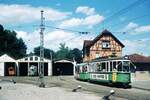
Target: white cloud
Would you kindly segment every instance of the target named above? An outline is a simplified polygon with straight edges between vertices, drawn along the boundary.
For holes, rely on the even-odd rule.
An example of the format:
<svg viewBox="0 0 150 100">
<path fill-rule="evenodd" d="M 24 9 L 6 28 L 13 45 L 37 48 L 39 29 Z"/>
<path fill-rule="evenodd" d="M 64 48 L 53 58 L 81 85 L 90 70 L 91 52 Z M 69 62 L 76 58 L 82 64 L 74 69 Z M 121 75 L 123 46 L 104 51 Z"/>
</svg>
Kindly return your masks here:
<svg viewBox="0 0 150 100">
<path fill-rule="evenodd" d="M 27 38 L 28 34 L 26 33 L 28 32 L 20 31 L 15 30 L 16 33 L 17 31 L 17 37 L 20 38 Z"/>
<path fill-rule="evenodd" d="M 72 27 L 81 25 L 84 19 L 75 18 L 71 18 L 73 19 L 66 20 L 61 23 L 59 27 Z"/>
<path fill-rule="evenodd" d="M 123 29 L 129 31 L 136 29 L 138 26 L 138 24 L 131 22 Z"/>
<path fill-rule="evenodd" d="M 150 25 L 141 26 L 135 23 L 131 22 L 126 26 L 125 27 L 124 29 L 123 27 L 123 31 L 128 32 L 130 34 L 134 35 L 141 34 L 146 32 L 150 32 Z"/>
<path fill-rule="evenodd" d="M 144 39 L 136 40 L 124 40 L 123 42 L 125 46 L 125 48 L 123 50 L 123 55 L 136 53 L 140 54 L 149 55 L 148 52 L 145 52 L 150 50 L 150 47 L 146 46 L 149 45 L 150 45 L 150 39 L 146 38 L 142 38 Z"/>
<path fill-rule="evenodd" d="M 91 26 L 93 26 L 100 23 L 104 20 L 104 17 L 97 14 L 95 15 L 88 16 L 84 18 L 74 18 L 67 20 L 63 21 L 60 25 L 59 27 L 72 27 L 84 25 Z"/>
<path fill-rule="evenodd" d="M 46 7 L 35 7 L 28 5 L 20 5 L 14 4 L 10 5 L 0 4 L 1 11 L 0 16 L 0 21 L 2 24 L 19 23 L 28 22 L 32 22 L 36 21 L 40 19 L 40 11 L 43 10 L 44 10 L 44 16 L 46 20 L 51 21 L 61 20 L 67 18 L 70 13 L 66 12 L 61 12 L 55 9 L 50 8 Z"/>
<path fill-rule="evenodd" d="M 82 35 L 78 33 L 75 33 L 63 31 L 53 31 L 51 32 L 43 32 L 45 33 L 44 36 L 45 37 L 44 40 L 44 46 L 47 48 L 52 49 L 56 51 L 58 50 L 60 42 L 61 43 L 66 43 L 66 45 L 70 48 L 77 48 L 82 49 L 83 45 L 83 41 L 88 39 L 92 39 L 96 36 L 92 35 L 94 34 Z M 25 41 L 25 45 L 26 44 L 28 48 L 27 52 L 30 53 L 28 52 L 32 52 L 34 47 L 39 46 L 40 41 L 39 32 L 38 30 L 35 31 L 31 33 L 23 32 L 25 31 L 20 31 L 16 30 L 17 34 L 17 37 L 23 37 L 21 38 Z"/>
<path fill-rule="evenodd" d="M 15 30 L 16 34 L 17 32 L 17 37 L 20 38 L 22 38 L 27 46 L 28 50 L 27 49 L 28 54 L 30 52 L 32 52 L 33 48 L 39 46 L 40 40 L 39 30 L 36 30 L 31 33 L 28 33 L 24 31 L 21 31 Z"/>
<path fill-rule="evenodd" d="M 66 43 L 66 47 L 67 46 L 70 48 L 77 48 L 82 49 L 83 45 L 83 41 L 86 40 L 91 40 L 96 37 L 96 34 L 92 34 L 82 35 L 83 34 L 69 32 L 63 31 L 57 30 L 59 31 L 45 32 L 44 33 L 44 45 L 45 47 L 53 50 L 56 51 L 59 49 L 59 44 L 62 43 Z M 143 38 L 139 40 L 127 40 L 121 41 L 124 43 L 125 47 L 123 50 L 123 55 L 137 53 L 146 55 L 150 55 L 147 51 L 150 51 L 150 47 L 147 45 L 150 45 L 150 39 L 148 36 L 147 38 Z M 33 48 L 39 46 L 40 42 L 40 39 L 39 30 L 35 30 L 35 31 L 31 33 L 23 32 L 25 31 L 20 31 L 16 30 L 17 34 L 17 37 L 22 37 L 22 38 L 25 42 L 28 48 L 28 53 L 34 50 L 33 49 Z"/>
<path fill-rule="evenodd" d="M 70 48 L 77 48 L 82 49 L 83 45 L 83 41 L 86 39 L 90 39 L 94 37 L 95 36 L 91 34 L 87 35 L 82 35 L 78 33 L 75 33 L 63 31 L 52 31 L 54 32 L 49 32 L 45 34 L 45 46 L 48 48 L 55 50 L 55 51 L 58 50 L 60 42 L 61 43 L 65 43 L 67 47 L 68 46 Z"/>
<path fill-rule="evenodd" d="M 85 25 L 92 25 L 92 26 L 97 24 L 103 21 L 104 19 L 104 17 L 97 14 L 98 15 L 94 15 L 86 17 L 83 23 Z"/>
<path fill-rule="evenodd" d="M 140 33 L 146 32 L 150 32 L 150 25 L 146 25 L 148 26 L 142 26 L 135 29 L 135 32 Z"/>
<path fill-rule="evenodd" d="M 87 15 L 91 15 L 95 14 L 95 8 L 91 8 L 86 6 L 80 6 L 76 9 L 76 13 L 82 13 Z"/>
</svg>

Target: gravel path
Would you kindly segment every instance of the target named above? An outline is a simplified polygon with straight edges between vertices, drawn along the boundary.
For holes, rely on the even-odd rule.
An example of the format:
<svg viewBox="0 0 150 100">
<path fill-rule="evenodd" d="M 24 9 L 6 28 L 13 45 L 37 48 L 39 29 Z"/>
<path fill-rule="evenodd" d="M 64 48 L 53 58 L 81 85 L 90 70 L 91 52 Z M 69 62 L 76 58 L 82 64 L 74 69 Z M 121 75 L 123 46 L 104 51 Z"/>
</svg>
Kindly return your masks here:
<svg viewBox="0 0 150 100">
<path fill-rule="evenodd" d="M 127 89 L 119 88 L 108 86 L 107 85 L 105 86 L 100 84 L 96 84 L 80 81 L 76 80 L 71 76 L 67 76 L 57 77 L 55 76 L 51 77 L 45 77 L 45 83 L 47 87 L 47 88 L 43 90 L 43 89 L 38 87 L 39 81 L 38 77 L 15 77 L 14 79 L 17 83 L 16 85 L 19 85 L 19 83 L 23 83 L 29 84 L 33 87 L 38 88 L 36 89 L 28 89 L 27 87 L 23 86 L 20 87 L 25 87 L 25 89 L 21 89 L 19 90 L 20 92 L 24 90 L 29 92 L 24 92 L 28 94 L 27 97 L 31 98 L 28 95 L 35 93 L 40 93 L 40 94 L 36 96 L 40 99 L 38 99 L 36 100 L 41 100 L 41 99 L 46 100 L 47 100 L 46 97 L 50 95 L 49 100 L 61 100 L 69 98 L 71 100 L 77 99 L 80 100 L 100 100 L 104 95 L 108 94 L 111 89 L 112 91 L 112 89 L 116 91 L 114 95 L 112 97 L 111 95 L 111 100 L 150 100 L 150 92 L 144 90 L 132 88 Z M 79 92 L 75 93 L 71 92 L 72 90 L 73 89 L 77 87 L 79 85 L 83 86 L 82 87 L 82 88 Z M 1 99 L 3 96 L 1 93 L 2 90 L 0 90 L 0 94 L 0 100 L 13 100 L 11 99 L 5 99 L 6 97 L 3 99 Z M 5 77 L 5 80 L 11 80 L 11 78 L 9 77 Z M 43 95 L 41 97 L 45 96 L 44 99 L 39 97 L 38 96 L 41 94 Z M 7 96 L 7 90 L 6 89 L 5 96 Z M 26 95 L 22 97 L 24 97 L 27 95 L 25 94 L 22 95 Z M 33 93 L 31 92 L 30 94 L 30 91 L 33 91 Z M 42 91 L 40 92 L 35 92 L 37 91 Z M 55 90 L 60 90 L 60 92 L 58 91 Z M 1 83 L 0 81 L 0 85 L 1 87 Z M 11 84 L 13 83 L 8 82 Z M 52 93 L 54 92 L 55 94 Z M 18 87 L 20 86 L 16 86 Z M 45 92 L 46 90 L 46 94 Z M 57 97 L 56 95 L 57 93 Z M 16 100 L 18 100 L 17 98 Z M 28 100 L 30 100 L 29 98 Z"/>
<path fill-rule="evenodd" d="M 15 84 L 8 82 L 2 82 L 1 84 L 0 82 L 0 86 L 3 88 L 0 90 L 0 100 L 100 100 L 100 97 L 97 96 L 93 94 L 89 93 L 85 93 L 80 91 L 81 92 L 72 92 L 59 87 L 42 88 L 40 88 L 34 85 L 28 84 L 23 84 L 19 83 Z"/>
</svg>

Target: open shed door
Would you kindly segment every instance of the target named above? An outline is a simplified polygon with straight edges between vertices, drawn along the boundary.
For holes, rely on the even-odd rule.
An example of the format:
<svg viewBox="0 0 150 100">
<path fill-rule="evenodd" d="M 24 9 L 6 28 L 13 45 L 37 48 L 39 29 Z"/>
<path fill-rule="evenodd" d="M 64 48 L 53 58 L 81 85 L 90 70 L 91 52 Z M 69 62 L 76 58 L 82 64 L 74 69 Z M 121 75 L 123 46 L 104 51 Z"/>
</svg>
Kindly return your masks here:
<svg viewBox="0 0 150 100">
<path fill-rule="evenodd" d="M 57 62 L 53 64 L 53 75 L 73 75 L 73 63 L 69 62 Z"/>
</svg>

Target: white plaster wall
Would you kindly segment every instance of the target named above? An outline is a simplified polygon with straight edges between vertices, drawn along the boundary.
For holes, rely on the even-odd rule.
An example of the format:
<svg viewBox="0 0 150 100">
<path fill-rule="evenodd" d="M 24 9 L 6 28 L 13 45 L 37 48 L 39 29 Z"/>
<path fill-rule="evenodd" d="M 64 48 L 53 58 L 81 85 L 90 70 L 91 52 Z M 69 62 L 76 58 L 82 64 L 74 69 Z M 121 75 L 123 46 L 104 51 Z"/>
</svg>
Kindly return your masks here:
<svg viewBox="0 0 150 100">
<path fill-rule="evenodd" d="M 48 76 L 51 76 L 52 74 L 52 61 L 48 62 Z"/>
<path fill-rule="evenodd" d="M 76 62 L 74 60 L 73 65 L 73 75 L 75 75 L 75 70 Z"/>
<path fill-rule="evenodd" d="M 2 62 L 0 62 L 0 76 L 4 76 L 4 63 Z"/>
</svg>

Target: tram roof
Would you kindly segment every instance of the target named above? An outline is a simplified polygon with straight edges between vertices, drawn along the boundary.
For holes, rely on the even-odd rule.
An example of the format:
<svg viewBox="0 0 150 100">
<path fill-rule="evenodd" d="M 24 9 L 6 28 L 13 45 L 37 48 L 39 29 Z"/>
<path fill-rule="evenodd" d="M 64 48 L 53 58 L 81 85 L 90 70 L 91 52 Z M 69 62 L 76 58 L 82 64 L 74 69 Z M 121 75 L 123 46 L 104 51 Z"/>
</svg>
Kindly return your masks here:
<svg viewBox="0 0 150 100">
<path fill-rule="evenodd" d="M 75 64 L 78 65 L 86 65 L 88 63 L 81 63 L 79 64 Z"/>
<path fill-rule="evenodd" d="M 95 59 L 89 62 L 93 62 L 104 61 L 121 61 L 122 60 L 127 61 L 131 61 L 129 59 L 122 57 L 116 57 L 112 58 L 103 58 Z"/>
</svg>

